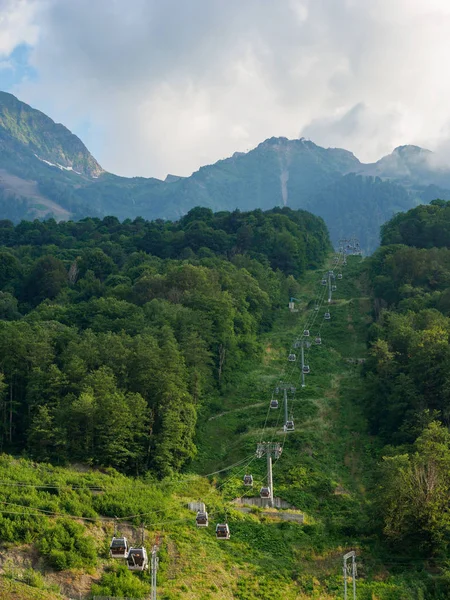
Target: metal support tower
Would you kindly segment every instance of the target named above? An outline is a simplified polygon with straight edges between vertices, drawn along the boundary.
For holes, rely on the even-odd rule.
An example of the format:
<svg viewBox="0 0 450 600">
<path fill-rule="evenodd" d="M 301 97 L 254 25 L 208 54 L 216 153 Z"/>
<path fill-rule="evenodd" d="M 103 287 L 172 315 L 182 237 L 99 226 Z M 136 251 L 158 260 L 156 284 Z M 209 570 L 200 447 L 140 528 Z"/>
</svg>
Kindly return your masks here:
<svg viewBox="0 0 450 600">
<path fill-rule="evenodd" d="M 157 545 L 154 545 L 152 549 L 151 556 L 151 600 L 157 600 L 157 574 L 159 562 L 159 559 L 157 555 L 158 547 Z"/>
<path fill-rule="evenodd" d="M 284 422 L 286 426 L 286 424 L 288 420 L 288 404 L 287 389 L 285 388 L 283 389 L 284 401 Z"/>
<path fill-rule="evenodd" d="M 356 555 L 355 551 L 351 551 L 343 556 L 343 566 L 344 588 L 344 600 L 347 600 L 347 582 L 349 574 L 349 569 L 347 564 L 347 560 L 352 557 L 351 571 L 353 590 L 353 600 L 356 600 Z"/>
<path fill-rule="evenodd" d="M 282 447 L 280 443 L 274 442 L 262 442 L 257 444 L 256 456 L 261 459 L 265 454 L 267 458 L 267 483 L 269 490 L 268 506 L 273 508 L 273 487 L 272 464 L 272 454 L 275 458 L 279 458 L 282 452 Z"/>
<path fill-rule="evenodd" d="M 301 385 L 303 389 L 305 386 L 305 377 L 304 368 L 305 364 L 304 359 L 304 343 L 302 340 L 301 349 L 301 373 L 302 381 Z"/>
<path fill-rule="evenodd" d="M 296 391 L 293 385 L 289 383 L 281 383 L 276 387 L 283 390 L 284 408 L 284 425 L 285 427 L 288 420 L 288 401 L 287 392 L 288 390 L 292 390 Z M 303 347 L 303 341 L 302 343 L 302 349 Z"/>
<path fill-rule="evenodd" d="M 328 303 L 331 303 L 332 295 L 332 291 L 331 274 L 329 270 L 328 275 Z"/>
</svg>

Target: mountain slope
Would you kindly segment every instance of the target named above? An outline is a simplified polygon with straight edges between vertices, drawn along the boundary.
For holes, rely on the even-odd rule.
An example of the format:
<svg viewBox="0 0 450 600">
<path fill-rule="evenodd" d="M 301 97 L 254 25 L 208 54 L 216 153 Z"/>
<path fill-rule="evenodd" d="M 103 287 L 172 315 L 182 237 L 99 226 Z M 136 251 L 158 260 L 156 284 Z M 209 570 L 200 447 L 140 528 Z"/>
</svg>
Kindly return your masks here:
<svg viewBox="0 0 450 600">
<path fill-rule="evenodd" d="M 50 164 L 69 171 L 73 170 L 79 174 L 91 177 L 96 177 L 104 171 L 78 137 L 73 134 L 64 126 L 53 121 L 43 113 L 20 101 L 12 95 L 4 92 L 0 92 L 0 147 L 3 154 L 15 154 L 18 149 L 27 150 L 45 163 Z"/>
<path fill-rule="evenodd" d="M 307 209 L 323 217 L 329 228 L 334 244 L 344 232 L 356 234 L 362 240 L 364 250 L 369 253 L 378 246 L 380 225 L 400 210 L 407 210 L 422 201 L 428 202 L 437 196 L 450 199 L 450 170 L 438 164 L 434 153 L 414 146 L 401 146 L 374 164 L 362 164 L 352 153 L 342 149 L 323 148 L 306 139 L 269 138 L 247 153 L 236 153 L 229 158 L 201 168 L 189 177 L 168 176 L 165 181 L 144 177 L 125 178 L 104 172 L 79 139 L 39 111 L 33 109 L 10 94 L 0 93 L 0 209 L 4 217 L 13 220 L 53 217 L 61 219 L 114 215 L 122 219 L 141 216 L 148 219 L 178 219 L 196 205 L 208 207 L 215 211 L 251 210 L 258 208 L 266 210 L 278 205 Z M 360 177 L 351 177 L 352 172 Z"/>
</svg>

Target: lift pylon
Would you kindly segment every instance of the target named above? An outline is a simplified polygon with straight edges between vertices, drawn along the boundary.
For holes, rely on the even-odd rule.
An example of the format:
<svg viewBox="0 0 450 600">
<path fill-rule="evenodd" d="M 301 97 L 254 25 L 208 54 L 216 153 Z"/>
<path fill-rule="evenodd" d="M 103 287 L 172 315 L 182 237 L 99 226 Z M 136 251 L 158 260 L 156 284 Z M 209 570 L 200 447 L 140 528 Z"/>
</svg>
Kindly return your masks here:
<svg viewBox="0 0 450 600">
<path fill-rule="evenodd" d="M 273 487 L 272 464 L 272 456 L 277 459 L 279 458 L 282 452 L 282 447 L 280 443 L 276 442 L 262 442 L 257 444 L 256 456 L 261 459 L 265 454 L 267 458 L 267 484 L 269 492 L 268 501 L 268 506 L 271 507 L 273 506 Z"/>
<path fill-rule="evenodd" d="M 284 410 L 284 427 L 286 431 L 286 425 L 289 419 L 288 414 L 288 401 L 287 392 L 290 391 L 291 393 L 295 393 L 295 387 L 290 383 L 280 383 L 277 387 L 282 390 L 283 390 Z M 302 350 L 303 348 L 303 342 L 301 342 L 302 346 Z"/>
</svg>

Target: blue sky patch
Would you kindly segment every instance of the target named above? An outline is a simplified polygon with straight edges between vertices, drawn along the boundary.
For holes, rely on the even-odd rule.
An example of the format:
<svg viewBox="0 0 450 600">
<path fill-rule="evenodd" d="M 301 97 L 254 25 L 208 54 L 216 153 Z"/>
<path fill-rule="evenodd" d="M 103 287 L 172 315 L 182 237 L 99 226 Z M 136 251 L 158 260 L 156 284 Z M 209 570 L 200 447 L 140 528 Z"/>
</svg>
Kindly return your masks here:
<svg viewBox="0 0 450 600">
<path fill-rule="evenodd" d="M 15 48 L 13 52 L 7 58 L 0 60 L 0 88 L 4 91 L 12 91 L 15 85 L 25 81 L 36 81 L 38 78 L 38 73 L 29 63 L 29 58 L 32 48 L 26 44 L 21 44 Z"/>
</svg>

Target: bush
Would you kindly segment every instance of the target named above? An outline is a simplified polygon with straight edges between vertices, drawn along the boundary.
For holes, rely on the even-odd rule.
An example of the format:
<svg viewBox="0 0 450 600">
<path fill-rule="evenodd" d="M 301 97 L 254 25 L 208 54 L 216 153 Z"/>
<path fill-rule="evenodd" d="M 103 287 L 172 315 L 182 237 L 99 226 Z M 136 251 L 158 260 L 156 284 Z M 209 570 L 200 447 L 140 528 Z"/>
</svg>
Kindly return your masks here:
<svg viewBox="0 0 450 600">
<path fill-rule="evenodd" d="M 119 565 L 112 567 L 109 571 L 104 573 L 99 584 L 93 584 L 91 591 L 92 595 L 109 596 L 119 596 L 137 598 L 142 598 L 149 594 L 150 586 L 132 573 L 128 571 L 125 565 Z"/>
<path fill-rule="evenodd" d="M 52 567 L 58 570 L 94 566 L 97 560 L 96 548 L 92 539 L 84 534 L 84 530 L 83 526 L 73 521 L 66 519 L 59 519 L 56 524 L 43 533 L 42 537 L 38 542 L 37 546 L 41 553 L 45 556 Z"/>
</svg>

